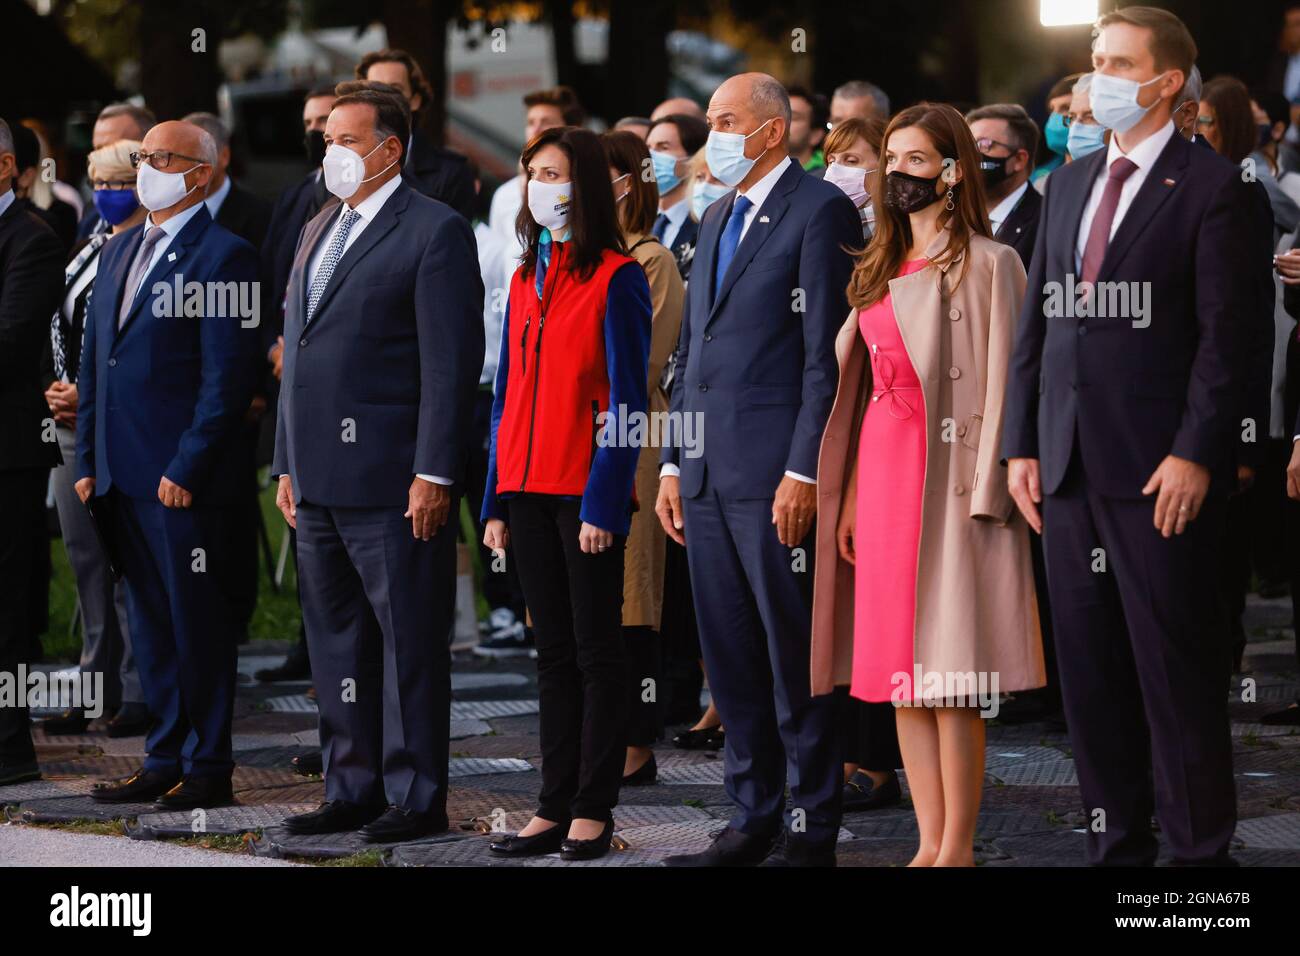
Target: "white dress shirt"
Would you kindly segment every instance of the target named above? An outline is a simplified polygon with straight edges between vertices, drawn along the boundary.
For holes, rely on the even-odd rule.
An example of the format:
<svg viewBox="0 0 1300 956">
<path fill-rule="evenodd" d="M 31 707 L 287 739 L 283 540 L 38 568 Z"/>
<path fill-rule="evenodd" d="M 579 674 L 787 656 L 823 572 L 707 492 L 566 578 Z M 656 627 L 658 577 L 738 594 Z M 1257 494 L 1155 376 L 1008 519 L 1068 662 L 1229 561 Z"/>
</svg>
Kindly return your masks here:
<svg viewBox="0 0 1300 956">
<path fill-rule="evenodd" d="M 1081 218 L 1079 232 L 1077 237 L 1075 262 L 1076 272 L 1081 272 L 1084 252 L 1093 220 L 1102 200 L 1111 165 L 1120 157 L 1125 157 L 1136 165 L 1137 169 L 1124 181 L 1108 239 L 1113 238 L 1134 198 L 1142 186 L 1151 168 L 1176 131 L 1172 121 L 1137 145 L 1127 154 L 1120 148 L 1117 136 L 1112 135 L 1105 163 L 1100 170 Z"/>
<path fill-rule="evenodd" d="M 204 203 L 207 206 L 210 216 L 215 220 L 222 205 L 231 190 L 232 182 L 231 178 L 227 175 L 222 184 L 215 193 L 205 198 Z"/>
<path fill-rule="evenodd" d="M 753 204 L 745 212 L 739 241 L 743 242 L 745 236 L 760 208 L 780 178 L 791 164 L 790 156 L 785 156 L 776 166 L 746 190 L 739 191 L 739 195 L 744 195 Z M 666 463 L 661 466 L 660 477 L 681 475 L 679 467 L 671 463 Z M 805 483 L 816 484 L 815 479 L 790 471 L 785 471 L 786 476 Z"/>
<path fill-rule="evenodd" d="M 306 288 L 310 289 L 331 242 L 339 227 L 345 211 L 351 209 L 360 217 L 351 227 L 344 244 L 340 259 L 354 243 L 369 223 L 375 219 L 386 202 L 402 184 L 401 174 L 394 176 L 368 197 L 354 206 L 342 203 L 334 221 L 314 252 L 308 268 Z M 416 474 L 421 479 L 441 485 L 453 485 L 452 479 L 424 474 Z"/>
<path fill-rule="evenodd" d="M 667 248 L 671 249 L 683 224 L 690 214 L 690 199 L 688 190 L 688 196 L 660 212 L 667 217 L 668 223 L 661 243 Z"/>
<path fill-rule="evenodd" d="M 1000 230 L 1003 223 L 1013 211 L 1029 187 L 1028 180 L 1005 198 L 989 211 L 989 219 L 995 237 Z"/>
<path fill-rule="evenodd" d="M 141 275 L 145 278 L 151 273 L 175 238 L 185 226 L 197 213 L 203 203 L 198 203 L 173 216 L 159 226 L 166 235 L 154 245 L 148 266 Z M 148 213 L 144 225 L 144 233 L 155 225 L 153 221 L 152 213 Z M 136 292 L 137 298 L 144 289 L 142 277 L 142 287 Z"/>
</svg>

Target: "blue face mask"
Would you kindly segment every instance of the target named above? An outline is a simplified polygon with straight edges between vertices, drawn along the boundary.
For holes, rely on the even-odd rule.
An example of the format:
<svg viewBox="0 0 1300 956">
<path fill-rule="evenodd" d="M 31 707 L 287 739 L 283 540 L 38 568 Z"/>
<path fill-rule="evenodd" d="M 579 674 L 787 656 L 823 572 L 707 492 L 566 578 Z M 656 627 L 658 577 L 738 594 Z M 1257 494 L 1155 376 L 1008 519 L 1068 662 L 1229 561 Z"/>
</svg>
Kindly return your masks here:
<svg viewBox="0 0 1300 956">
<path fill-rule="evenodd" d="M 111 225 L 116 226 L 128 219 L 135 212 L 139 205 L 134 189 L 98 189 L 93 192 L 93 201 L 96 209 L 102 218 Z"/>
<path fill-rule="evenodd" d="M 1101 73 L 1094 73 L 1089 90 L 1092 112 L 1099 124 L 1118 133 L 1123 134 L 1136 125 L 1145 117 L 1151 107 L 1141 106 L 1138 101 L 1139 91 L 1144 87 L 1160 81 L 1166 74 L 1161 74 L 1143 84 L 1133 80 Z"/>
<path fill-rule="evenodd" d="M 1045 128 L 1045 139 L 1048 149 L 1054 153 L 1063 156 L 1067 150 L 1067 141 L 1069 134 L 1069 128 L 1065 123 L 1064 114 L 1054 113 L 1049 118 Z"/>
<path fill-rule="evenodd" d="M 745 156 L 744 150 L 747 139 L 758 133 L 770 123 L 770 118 L 750 134 L 732 133 L 725 133 L 714 130 L 709 133 L 706 145 L 706 159 L 709 169 L 713 176 L 729 187 L 735 187 L 744 179 L 762 155 L 752 159 Z"/>
<path fill-rule="evenodd" d="M 680 184 L 683 178 L 675 173 L 679 158 L 667 153 L 651 150 L 650 154 L 653 169 L 659 194 L 661 197 L 670 192 Z"/>
<path fill-rule="evenodd" d="M 1103 139 L 1106 127 L 1095 124 L 1087 124 L 1076 121 L 1069 126 L 1067 148 L 1070 155 L 1073 159 L 1079 159 L 1102 148 L 1105 144 Z"/>
<path fill-rule="evenodd" d="M 726 185 L 703 181 L 696 185 L 692 197 L 692 209 L 697 219 L 702 219 L 706 209 L 714 202 L 726 195 L 730 190 Z"/>
</svg>

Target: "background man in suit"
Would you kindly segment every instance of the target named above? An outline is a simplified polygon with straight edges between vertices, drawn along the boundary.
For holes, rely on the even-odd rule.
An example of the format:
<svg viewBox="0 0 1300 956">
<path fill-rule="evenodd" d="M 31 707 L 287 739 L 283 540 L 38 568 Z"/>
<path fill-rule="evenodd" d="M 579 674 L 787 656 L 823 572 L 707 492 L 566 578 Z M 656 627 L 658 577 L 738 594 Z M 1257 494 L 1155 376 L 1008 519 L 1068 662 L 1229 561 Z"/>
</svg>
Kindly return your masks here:
<svg viewBox="0 0 1300 956">
<path fill-rule="evenodd" d="M 110 104 L 101 110 L 92 129 L 92 149 L 97 150 L 124 139 L 142 141 L 145 135 L 156 123 L 154 113 L 145 107 L 123 102 Z M 87 204 L 86 211 L 78 225 L 77 238 L 82 240 L 94 232 L 108 232 L 112 226 L 99 215 L 93 204 Z"/>
<path fill-rule="evenodd" d="M 1011 492 L 1033 528 L 1043 532 L 1063 696 L 1082 793 L 1090 816 L 1086 858 L 1093 864 L 1151 865 L 1158 852 L 1149 822 L 1154 808 L 1176 863 L 1224 863 L 1236 818 L 1225 688 L 1228 668 L 1216 590 L 1225 496 L 1235 485 L 1235 455 L 1251 378 L 1249 354 L 1268 316 L 1258 293 L 1270 264 L 1271 231 L 1261 226 L 1258 200 L 1234 165 L 1176 135 L 1171 109 L 1196 57 L 1195 43 L 1176 16 L 1155 8 L 1129 7 L 1101 18 L 1093 53 L 1092 107 L 1098 121 L 1114 131 L 1109 147 L 1056 170 L 1049 181 L 1009 380 L 1004 443 Z M 1061 287 L 1071 288 L 1076 275 L 1085 283 L 1113 283 L 1146 305 L 1097 318 L 1058 309 Z M 1094 303 L 1122 301 L 1097 285 Z"/>
<path fill-rule="evenodd" d="M 708 129 L 703 120 L 689 114 L 668 114 L 655 122 L 647 136 L 647 144 L 651 152 L 660 197 L 659 210 L 651 231 L 672 252 L 683 280 L 689 275 L 689 265 L 698 233 L 698 223 L 690 214 L 693 185 L 689 167 L 691 158 L 705 145 Z M 677 162 L 670 165 L 669 156 Z"/>
<path fill-rule="evenodd" d="M 421 127 L 433 92 L 417 61 L 407 52 L 398 48 L 367 53 L 357 65 L 355 75 L 357 79 L 388 84 L 398 89 L 406 99 L 412 116 L 412 129 L 406 147 L 403 174 L 414 188 L 431 198 L 444 202 L 471 222 L 475 216 L 476 194 L 473 175 L 463 155 L 437 146 Z"/>
<path fill-rule="evenodd" d="M 258 338 L 257 328 L 244 326 L 256 288 L 257 256 L 251 246 L 212 221 L 203 200 L 218 154 L 212 137 L 191 123 L 161 122 L 146 135 L 137 162 L 137 195 L 150 213 L 143 224 L 112 238 L 104 247 L 94 293 L 87 307 L 79 377 L 76 489 L 83 502 L 93 497 L 107 505 L 127 584 L 133 647 L 148 708 L 156 722 L 147 737 L 144 767 L 125 781 L 92 793 L 102 802 L 157 801 L 166 810 L 218 806 L 232 802 L 231 726 L 236 674 L 236 652 L 221 564 L 226 561 L 221 530 L 242 493 L 238 430 L 250 398 Z M 199 316 L 192 313 L 193 299 L 176 296 L 176 284 L 197 284 L 206 291 Z M 213 302 L 218 288 L 225 302 Z"/>
<path fill-rule="evenodd" d="M 483 293 L 469 221 L 413 190 L 400 175 L 408 136 L 407 113 L 398 97 L 374 88 L 340 96 L 327 122 L 326 185 L 345 202 L 318 213 L 302 233 L 286 298 L 284 364 L 273 473 L 279 476 L 278 505 L 296 534 L 303 609 L 319 706 L 327 800 L 319 809 L 286 821 L 295 833 L 323 833 L 360 828 L 366 840 L 388 842 L 446 830 L 450 689 L 450 636 L 454 613 L 456 490 L 464 471 L 477 384 L 484 357 Z"/>
<path fill-rule="evenodd" d="M 61 461 L 50 412 L 43 396 L 40 368 L 45 333 L 62 292 L 63 250 L 58 238 L 42 219 L 18 203 L 13 189 L 18 170 L 14 142 L 9 125 L 0 118 L 0 672 L 16 675 L 18 666 L 29 662 L 30 641 L 35 629 L 29 595 L 39 586 L 30 543 L 44 533 L 44 502 L 49 469 Z M 17 706 L 0 706 L 0 785 L 39 778 L 24 696 Z"/>
<path fill-rule="evenodd" d="M 730 78 L 717 89 L 708 109 L 710 170 L 736 190 L 708 208 L 701 225 L 679 345 L 671 411 L 704 422 L 706 432 L 698 458 L 665 446 L 657 511 L 668 534 L 687 547 L 706 673 L 726 731 L 726 786 L 738 812 L 708 852 L 669 859 L 670 865 L 820 865 L 833 862 L 840 811 L 842 768 L 831 696 L 811 698 L 809 672 L 812 570 L 805 545 L 815 517 L 817 453 L 838 380 L 833 342 L 848 310 L 845 291 L 852 264 L 846 248 L 861 245 L 861 225 L 854 205 L 839 188 L 807 174 L 788 157 L 789 99 L 781 84 L 765 74 L 749 73 Z M 787 779 L 799 821 L 792 831 L 781 826 Z"/>
</svg>

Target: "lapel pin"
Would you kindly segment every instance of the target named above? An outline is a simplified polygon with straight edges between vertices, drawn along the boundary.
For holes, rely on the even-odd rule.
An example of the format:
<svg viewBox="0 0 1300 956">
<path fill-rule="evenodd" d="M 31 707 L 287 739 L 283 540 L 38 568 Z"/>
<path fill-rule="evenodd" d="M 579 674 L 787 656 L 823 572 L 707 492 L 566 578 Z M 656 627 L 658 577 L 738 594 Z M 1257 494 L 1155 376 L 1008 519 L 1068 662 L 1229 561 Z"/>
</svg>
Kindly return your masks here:
<svg viewBox="0 0 1300 956">
<path fill-rule="evenodd" d="M 173 262 L 177 259 L 177 255 L 174 251 L 168 254 L 168 261 Z"/>
<path fill-rule="evenodd" d="M 770 218 L 766 215 L 760 216 L 759 222 L 765 224 L 770 222 Z"/>
<path fill-rule="evenodd" d="M 1176 184 L 1174 179 L 1166 178 L 1163 180 L 1163 184 L 1168 187 L 1172 187 Z"/>
</svg>

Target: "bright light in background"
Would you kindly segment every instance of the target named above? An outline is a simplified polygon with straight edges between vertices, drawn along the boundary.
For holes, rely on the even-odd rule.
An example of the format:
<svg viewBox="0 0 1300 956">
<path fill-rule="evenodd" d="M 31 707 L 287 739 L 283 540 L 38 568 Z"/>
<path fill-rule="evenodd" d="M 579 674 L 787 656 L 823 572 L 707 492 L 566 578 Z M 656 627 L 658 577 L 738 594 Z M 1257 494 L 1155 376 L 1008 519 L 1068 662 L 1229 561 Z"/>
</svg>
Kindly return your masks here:
<svg viewBox="0 0 1300 956">
<path fill-rule="evenodd" d="M 1040 0 L 1040 23 L 1046 27 L 1091 24 L 1098 18 L 1098 0 Z"/>
</svg>

